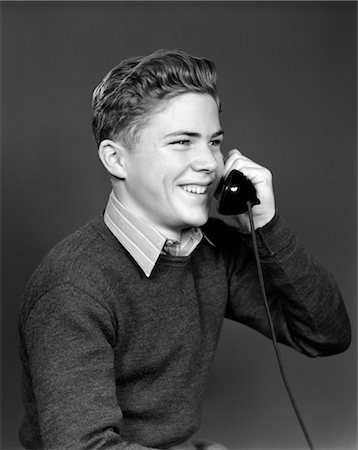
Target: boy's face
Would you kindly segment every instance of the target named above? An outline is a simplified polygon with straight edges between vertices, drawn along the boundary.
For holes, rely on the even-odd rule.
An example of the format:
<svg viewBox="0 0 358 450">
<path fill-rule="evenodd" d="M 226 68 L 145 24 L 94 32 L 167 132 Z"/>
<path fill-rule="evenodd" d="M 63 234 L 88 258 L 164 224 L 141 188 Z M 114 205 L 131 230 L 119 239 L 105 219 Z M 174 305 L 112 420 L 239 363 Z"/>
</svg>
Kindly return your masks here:
<svg viewBox="0 0 358 450">
<path fill-rule="evenodd" d="M 168 100 L 163 109 L 152 115 L 147 124 L 140 132 L 135 148 L 125 151 L 126 177 L 118 193 L 121 201 L 135 214 L 149 221 L 168 237 L 180 238 L 181 229 L 193 226 L 201 226 L 208 220 L 210 203 L 223 171 L 223 158 L 220 147 L 223 137 L 217 104 L 209 94 L 185 93 Z"/>
</svg>

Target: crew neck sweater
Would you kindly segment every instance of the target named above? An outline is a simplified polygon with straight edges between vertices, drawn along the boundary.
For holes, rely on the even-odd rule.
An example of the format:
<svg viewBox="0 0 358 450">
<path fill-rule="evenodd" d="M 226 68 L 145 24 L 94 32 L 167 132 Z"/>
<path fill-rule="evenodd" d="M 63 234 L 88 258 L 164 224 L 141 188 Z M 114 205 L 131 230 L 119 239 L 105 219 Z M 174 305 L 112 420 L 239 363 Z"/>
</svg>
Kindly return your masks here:
<svg viewBox="0 0 358 450">
<path fill-rule="evenodd" d="M 217 219 L 212 219 L 202 228 L 214 246 L 203 240 L 189 258 L 160 255 L 149 279 L 104 223 L 100 214 L 95 219 L 61 242 L 44 258 L 27 285 L 20 315 L 20 349 L 23 367 L 22 389 L 25 407 L 25 417 L 20 433 L 21 443 L 28 449 L 120 449 L 168 448 L 188 440 L 199 427 L 204 394 L 224 318 L 229 318 L 249 326 L 269 337 L 269 327 L 257 280 L 256 270 L 249 237 Z M 342 352 L 350 343 L 350 326 L 340 293 L 331 275 L 302 248 L 282 217 L 277 214 L 271 223 L 256 232 L 270 306 L 278 340 L 311 357 Z"/>
</svg>

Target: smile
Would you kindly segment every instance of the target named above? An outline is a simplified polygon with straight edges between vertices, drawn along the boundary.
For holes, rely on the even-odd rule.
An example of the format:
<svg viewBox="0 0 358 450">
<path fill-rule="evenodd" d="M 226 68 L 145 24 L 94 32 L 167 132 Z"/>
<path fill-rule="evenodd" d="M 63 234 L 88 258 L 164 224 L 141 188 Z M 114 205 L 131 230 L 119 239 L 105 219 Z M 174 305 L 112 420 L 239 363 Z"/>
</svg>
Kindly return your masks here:
<svg viewBox="0 0 358 450">
<path fill-rule="evenodd" d="M 199 185 L 182 185 L 181 187 L 184 191 L 188 193 L 202 195 L 206 193 L 207 191 L 207 186 Z"/>
</svg>

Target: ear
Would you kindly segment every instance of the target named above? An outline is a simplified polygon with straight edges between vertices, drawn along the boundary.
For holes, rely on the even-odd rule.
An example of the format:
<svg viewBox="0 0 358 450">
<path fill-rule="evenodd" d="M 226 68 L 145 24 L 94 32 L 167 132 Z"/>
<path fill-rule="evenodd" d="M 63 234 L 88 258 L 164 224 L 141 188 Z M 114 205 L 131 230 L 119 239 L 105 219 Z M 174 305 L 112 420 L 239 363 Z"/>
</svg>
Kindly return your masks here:
<svg viewBox="0 0 358 450">
<path fill-rule="evenodd" d="M 120 144 L 108 139 L 106 139 L 101 142 L 99 146 L 98 153 L 100 159 L 106 170 L 112 175 L 117 178 L 122 179 L 126 179 L 126 174 L 125 159 L 126 149 Z"/>
</svg>

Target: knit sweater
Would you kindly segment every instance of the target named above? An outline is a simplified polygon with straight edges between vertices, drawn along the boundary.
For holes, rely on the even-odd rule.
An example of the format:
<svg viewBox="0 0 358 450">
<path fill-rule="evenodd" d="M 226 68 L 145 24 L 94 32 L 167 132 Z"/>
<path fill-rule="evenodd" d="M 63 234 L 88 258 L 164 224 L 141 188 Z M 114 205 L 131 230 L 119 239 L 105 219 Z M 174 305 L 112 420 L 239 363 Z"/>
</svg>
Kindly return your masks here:
<svg viewBox="0 0 358 450">
<path fill-rule="evenodd" d="M 259 289 L 250 238 L 217 219 L 211 219 L 203 229 L 214 245 L 204 239 L 190 257 L 177 257 L 161 255 L 150 277 L 146 277 L 130 255 L 121 245 L 104 224 L 102 215 L 92 221 L 57 245 L 44 259 L 29 282 L 24 295 L 19 324 L 23 370 L 22 390 L 25 407 L 25 417 L 20 433 L 20 439 L 25 448 L 138 450 L 144 448 L 166 448 L 188 440 L 200 425 L 201 409 L 209 372 L 225 317 L 245 324 L 269 337 L 268 321 Z M 269 301 L 278 340 L 309 356 L 328 355 L 345 350 L 350 341 L 350 326 L 339 291 L 331 275 L 301 247 L 282 217 L 277 214 L 271 222 L 256 232 Z"/>
</svg>

